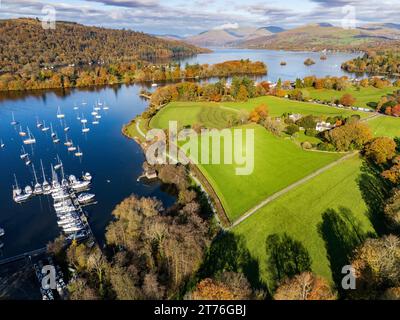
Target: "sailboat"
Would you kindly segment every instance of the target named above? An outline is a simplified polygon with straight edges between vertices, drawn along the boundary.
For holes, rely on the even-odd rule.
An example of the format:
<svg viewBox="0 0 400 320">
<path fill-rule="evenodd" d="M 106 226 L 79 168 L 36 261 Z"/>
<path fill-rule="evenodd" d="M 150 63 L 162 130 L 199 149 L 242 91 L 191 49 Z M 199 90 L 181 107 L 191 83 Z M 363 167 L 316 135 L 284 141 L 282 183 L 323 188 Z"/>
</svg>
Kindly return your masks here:
<svg viewBox="0 0 400 320">
<path fill-rule="evenodd" d="M 42 160 L 40 160 L 42 172 L 43 182 L 42 184 L 43 194 L 47 195 L 51 193 L 52 189 L 51 185 L 47 182 L 45 175 L 43 164 Z"/>
<path fill-rule="evenodd" d="M 56 137 L 56 134 L 53 129 L 52 123 L 50 123 L 51 137 L 54 138 Z"/>
<path fill-rule="evenodd" d="M 102 116 L 100 115 L 96 115 L 95 118 L 97 119 L 101 119 Z"/>
<path fill-rule="evenodd" d="M 96 116 L 98 114 L 97 110 L 96 112 L 94 108 L 93 111 L 92 110 L 91 115 Z"/>
<path fill-rule="evenodd" d="M 25 165 L 28 166 L 33 162 L 30 160 L 28 154 L 25 158 Z"/>
<path fill-rule="evenodd" d="M 63 114 L 61 113 L 61 109 L 59 105 L 58 107 L 57 114 L 57 118 L 60 119 L 61 119 L 65 118 L 65 114 Z"/>
<path fill-rule="evenodd" d="M 83 123 L 83 125 L 82 132 L 85 133 L 86 133 L 90 131 L 90 128 L 87 128 L 85 123 Z"/>
<path fill-rule="evenodd" d="M 27 154 L 23 146 L 22 147 L 21 152 L 22 150 L 20 157 L 22 160 L 26 159 L 28 156 L 28 152 Z"/>
<path fill-rule="evenodd" d="M 24 201 L 28 200 L 31 194 L 23 194 L 22 191 L 18 185 L 17 179 L 15 174 L 14 173 L 15 182 L 15 186 L 13 186 L 13 199 L 16 203 L 20 203 Z"/>
<path fill-rule="evenodd" d="M 34 164 L 32 164 L 33 171 L 35 182 L 33 193 L 36 195 L 39 195 L 43 193 L 42 185 L 38 182 L 38 181 L 35 169 Z"/>
<path fill-rule="evenodd" d="M 57 158 L 58 162 L 54 167 L 55 170 L 59 170 L 62 166 L 61 160 L 60 159 L 58 155 L 57 154 Z"/>
<path fill-rule="evenodd" d="M 68 127 L 65 120 L 64 122 L 64 132 L 68 132 L 70 129 L 69 125 Z"/>
<path fill-rule="evenodd" d="M 65 146 L 70 147 L 73 145 L 72 141 L 68 139 L 67 133 L 65 136 L 66 139 L 64 143 Z"/>
<path fill-rule="evenodd" d="M 93 125 L 98 125 L 99 123 L 99 122 L 95 117 L 92 122 Z"/>
<path fill-rule="evenodd" d="M 62 180 L 61 181 L 61 185 L 66 188 L 69 186 L 68 180 L 65 178 L 63 165 L 62 162 L 60 162 L 61 166 L 61 176 Z"/>
<path fill-rule="evenodd" d="M 13 111 L 12 113 L 12 120 L 10 124 L 14 126 L 18 124 L 18 123 L 15 119 Z"/>
<path fill-rule="evenodd" d="M 83 152 L 81 151 L 79 146 L 78 145 L 77 152 L 75 154 L 76 157 L 82 157 L 83 156 Z"/>
<path fill-rule="evenodd" d="M 0 141 L 0 148 L 4 148 L 5 146 L 5 145 L 2 139 Z"/>
<path fill-rule="evenodd" d="M 35 144 L 36 142 L 36 140 L 31 133 L 29 129 L 29 127 L 27 127 L 27 130 L 28 138 L 24 140 L 23 141 L 24 144 L 27 145 Z"/>
<path fill-rule="evenodd" d="M 109 108 L 105 103 L 103 109 L 104 110 L 109 110 Z"/>
<path fill-rule="evenodd" d="M 44 125 L 40 122 L 38 117 L 36 117 L 37 121 L 36 127 L 39 129 L 41 129 L 43 126 Z"/>
<path fill-rule="evenodd" d="M 76 150 L 76 148 L 77 147 L 73 146 L 73 144 L 72 140 L 68 142 L 71 144 L 69 145 L 68 150 L 70 152 L 72 152 Z"/>
<path fill-rule="evenodd" d="M 22 126 L 20 126 L 19 135 L 22 137 L 26 136 L 26 132 L 24 130 L 23 132 Z"/>
<path fill-rule="evenodd" d="M 44 132 L 48 131 L 49 129 L 50 131 L 50 128 L 45 126 L 45 121 L 43 121 L 43 125 L 41 130 Z"/>
<path fill-rule="evenodd" d="M 87 123 L 87 119 L 85 118 L 83 114 L 82 113 L 82 117 L 81 120 L 80 120 L 82 124 L 83 124 Z"/>
<path fill-rule="evenodd" d="M 53 165 L 51 165 L 52 179 L 52 188 L 53 186 L 52 192 L 55 193 L 60 192 L 61 190 L 61 186 L 58 180 L 58 178 L 57 174 L 53 168 Z"/>
</svg>

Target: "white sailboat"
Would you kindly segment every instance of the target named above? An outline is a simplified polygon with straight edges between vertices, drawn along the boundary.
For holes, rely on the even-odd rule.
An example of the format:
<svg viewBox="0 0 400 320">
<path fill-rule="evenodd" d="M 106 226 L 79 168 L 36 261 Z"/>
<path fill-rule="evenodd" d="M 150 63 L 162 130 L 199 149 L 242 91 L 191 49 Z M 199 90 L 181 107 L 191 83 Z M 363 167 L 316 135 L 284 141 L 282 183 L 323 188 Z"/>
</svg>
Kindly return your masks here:
<svg viewBox="0 0 400 320">
<path fill-rule="evenodd" d="M 0 148 L 4 148 L 5 146 L 5 145 L 2 139 L 0 141 Z"/>
<path fill-rule="evenodd" d="M 53 129 L 52 123 L 50 123 L 51 137 L 54 138 L 56 137 L 56 134 Z"/>
<path fill-rule="evenodd" d="M 36 117 L 37 121 L 36 127 L 39 129 L 41 129 L 43 126 L 44 125 L 40 122 L 38 117 Z"/>
<path fill-rule="evenodd" d="M 39 195 L 43 193 L 42 185 L 38 182 L 38 181 L 35 169 L 34 164 L 32 164 L 33 171 L 35 182 L 33 193 L 36 195 Z"/>
<path fill-rule="evenodd" d="M 109 109 L 108 105 L 105 104 L 103 108 L 103 110 L 109 110 Z"/>
<path fill-rule="evenodd" d="M 65 137 L 66 139 L 64 143 L 65 146 L 69 147 L 73 145 L 72 141 L 68 139 L 68 135 L 66 133 Z"/>
<path fill-rule="evenodd" d="M 25 160 L 25 165 L 28 166 L 33 162 L 30 160 L 28 155 L 27 155 L 24 160 Z"/>
<path fill-rule="evenodd" d="M 85 118 L 83 114 L 82 113 L 82 117 L 81 120 L 80 120 L 82 124 L 83 124 L 87 123 L 87 119 Z"/>
<path fill-rule="evenodd" d="M 31 195 L 31 194 L 22 193 L 22 190 L 19 188 L 16 176 L 14 173 L 15 182 L 15 186 L 13 186 L 13 199 L 16 203 L 20 203 L 25 201 L 29 199 Z"/>
<path fill-rule="evenodd" d="M 82 157 L 83 156 L 83 152 L 81 151 L 79 146 L 78 145 L 77 152 L 75 154 L 76 157 Z"/>
<path fill-rule="evenodd" d="M 72 141 L 70 141 L 70 146 L 68 147 L 68 151 L 71 152 L 76 151 L 76 147 L 74 146 Z"/>
<path fill-rule="evenodd" d="M 90 128 L 87 128 L 85 123 L 83 123 L 83 125 L 82 132 L 85 133 L 86 133 L 90 131 Z"/>
<path fill-rule="evenodd" d="M 31 133 L 29 129 L 29 127 L 27 127 L 27 130 L 28 138 L 24 140 L 23 141 L 24 144 L 27 145 L 35 144 L 36 143 L 36 139 L 34 137 Z"/>
<path fill-rule="evenodd" d="M 59 155 L 57 155 L 57 160 L 58 162 L 54 167 L 55 170 L 59 170 L 62 166 L 62 163 L 59 157 Z"/>
<path fill-rule="evenodd" d="M 20 126 L 19 135 L 22 137 L 26 136 L 26 132 L 24 130 L 23 132 L 22 126 Z"/>
<path fill-rule="evenodd" d="M 64 132 L 68 132 L 70 129 L 70 128 L 67 124 L 65 120 L 64 121 Z"/>
<path fill-rule="evenodd" d="M 15 120 L 14 113 L 13 111 L 12 114 L 12 120 L 10 124 L 14 126 L 18 124 L 19 123 Z"/>
<path fill-rule="evenodd" d="M 43 194 L 47 195 L 51 193 L 52 189 L 50 184 L 48 183 L 46 179 L 43 165 L 42 160 L 40 160 L 42 172 L 43 183 L 42 184 Z"/>
<path fill-rule="evenodd" d="M 98 125 L 99 123 L 99 122 L 95 117 L 94 120 L 92 122 L 93 125 Z"/>
<path fill-rule="evenodd" d="M 51 129 L 48 127 L 46 127 L 45 122 L 43 119 L 43 125 L 41 129 L 43 132 L 47 132 L 47 131 Z"/>
<path fill-rule="evenodd" d="M 23 160 L 27 158 L 28 157 L 28 153 L 26 153 L 26 152 L 23 146 L 22 145 L 20 158 Z"/>
<path fill-rule="evenodd" d="M 58 107 L 57 114 L 57 118 L 60 119 L 61 119 L 65 118 L 65 114 L 61 113 L 61 109 L 59 105 Z"/>
</svg>

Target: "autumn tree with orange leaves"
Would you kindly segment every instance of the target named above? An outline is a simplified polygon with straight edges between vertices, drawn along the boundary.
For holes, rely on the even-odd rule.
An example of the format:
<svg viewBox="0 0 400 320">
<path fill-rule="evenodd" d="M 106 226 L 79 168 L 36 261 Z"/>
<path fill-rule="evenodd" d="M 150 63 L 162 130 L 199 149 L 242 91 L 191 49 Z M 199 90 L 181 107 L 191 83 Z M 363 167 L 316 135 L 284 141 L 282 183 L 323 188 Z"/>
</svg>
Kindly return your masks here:
<svg viewBox="0 0 400 320">
<path fill-rule="evenodd" d="M 336 295 L 326 280 L 310 272 L 304 272 L 290 279 L 288 279 L 281 284 L 276 291 L 274 298 L 276 300 L 336 300 Z"/>
</svg>

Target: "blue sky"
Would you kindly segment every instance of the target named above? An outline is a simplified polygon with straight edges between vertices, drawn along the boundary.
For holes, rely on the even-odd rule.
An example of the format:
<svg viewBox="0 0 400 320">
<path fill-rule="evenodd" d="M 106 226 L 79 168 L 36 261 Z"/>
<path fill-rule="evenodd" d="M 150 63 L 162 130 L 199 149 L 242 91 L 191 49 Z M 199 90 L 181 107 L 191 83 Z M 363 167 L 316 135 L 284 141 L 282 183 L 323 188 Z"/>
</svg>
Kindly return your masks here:
<svg viewBox="0 0 400 320">
<path fill-rule="evenodd" d="M 252 26 L 258 27 L 272 25 L 290 28 L 309 23 L 328 22 L 339 26 L 343 18 L 354 12 L 358 25 L 379 22 L 394 22 L 400 12 L 400 0 L 392 0 L 369 1 L 363 0 L 287 0 L 283 1 L 275 0 L 264 1 L 260 0 L 120 0 L 63 0 L 59 1 L 41 0 L 0 0 L 0 18 L 12 18 L 24 16 L 39 17 L 43 16 L 42 10 L 45 5 L 52 5 L 56 10 L 56 15 L 58 20 L 74 21 L 85 24 L 115 28 L 126 28 L 154 34 L 173 34 L 184 36 L 200 33 L 205 30 L 227 26 L 237 27 Z"/>
</svg>

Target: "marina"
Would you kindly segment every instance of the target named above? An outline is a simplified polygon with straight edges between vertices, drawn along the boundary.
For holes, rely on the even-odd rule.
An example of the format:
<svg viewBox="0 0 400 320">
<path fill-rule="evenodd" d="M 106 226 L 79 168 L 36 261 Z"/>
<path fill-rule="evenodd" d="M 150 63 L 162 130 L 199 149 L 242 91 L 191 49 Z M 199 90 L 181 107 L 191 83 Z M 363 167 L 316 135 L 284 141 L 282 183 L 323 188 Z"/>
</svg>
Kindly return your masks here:
<svg viewBox="0 0 400 320">
<path fill-rule="evenodd" d="M 1 237 L 0 262 L 15 257 L 20 258 L 45 246 L 62 233 L 67 237 L 84 238 L 92 235 L 102 246 L 106 227 L 111 219 L 111 213 L 115 206 L 126 197 L 133 193 L 143 196 L 155 196 L 163 200 L 166 206 L 174 203 L 174 197 L 163 191 L 158 183 L 150 185 L 135 181 L 141 172 L 141 168 L 144 158 L 139 146 L 124 137 L 121 133 L 121 129 L 126 120 L 144 110 L 146 103 L 138 96 L 139 86 L 124 86 L 120 88 L 105 87 L 94 90 L 81 90 L 75 89 L 62 94 L 56 91 L 50 91 L 26 94 L 20 97 L 3 98 L 0 102 L 0 139 L 4 145 L 0 153 L 0 180 L 2 187 L 0 191 L 0 227 L 5 230 L 5 235 Z M 94 108 L 100 108 L 96 114 L 101 116 L 101 122 L 90 115 Z M 76 119 L 78 113 L 82 117 L 89 115 L 85 124 Z M 65 187 L 66 192 L 52 192 L 61 186 Z M 24 140 L 30 138 L 35 139 L 35 143 L 25 144 Z M 59 106 L 64 118 L 57 118 Z M 83 125 L 90 128 L 90 132 L 82 132 Z M 20 135 L 21 127 L 26 133 L 25 138 Z M 97 125 L 92 125 L 92 118 L 97 120 Z M 61 139 L 60 143 L 53 142 L 56 138 Z M 81 191 L 90 185 L 90 190 Z M 63 178 L 62 171 L 68 174 Z M 19 123 L 11 126 L 12 121 Z"/>
</svg>

